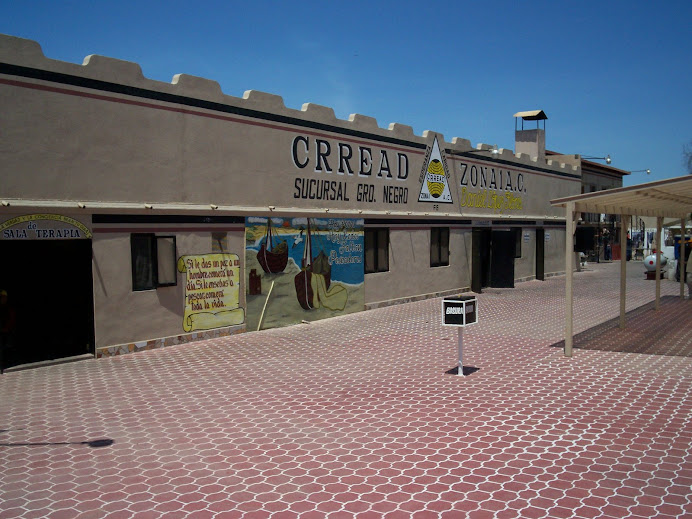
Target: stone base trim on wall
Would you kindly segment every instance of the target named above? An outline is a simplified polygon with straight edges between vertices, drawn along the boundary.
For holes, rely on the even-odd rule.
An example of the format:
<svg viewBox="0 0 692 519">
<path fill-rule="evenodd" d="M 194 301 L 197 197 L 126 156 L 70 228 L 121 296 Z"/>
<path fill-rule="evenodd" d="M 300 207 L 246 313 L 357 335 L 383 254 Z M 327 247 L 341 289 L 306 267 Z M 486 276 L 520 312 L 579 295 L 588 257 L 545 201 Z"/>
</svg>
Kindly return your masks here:
<svg viewBox="0 0 692 519">
<path fill-rule="evenodd" d="M 217 338 L 245 332 L 245 325 L 201 331 L 192 333 L 166 337 L 161 338 L 96 348 L 96 358 L 103 358 L 110 357 L 171 346 L 173 345 L 184 344 L 196 341 Z"/>
<path fill-rule="evenodd" d="M 456 289 L 431 293 L 412 296 L 370 303 L 365 303 L 365 310 L 370 310 L 390 306 L 424 300 L 432 298 L 452 296 L 471 291 L 470 287 L 465 287 Z"/>
<path fill-rule="evenodd" d="M 365 310 L 370 310 L 378 308 L 407 303 L 433 298 L 442 297 L 448 297 L 471 291 L 470 287 L 466 287 L 457 289 L 431 293 L 389 300 L 370 303 L 365 303 Z M 535 275 L 522 278 L 515 279 L 515 283 L 530 281 L 535 279 Z M 566 273 L 562 272 L 544 273 L 545 278 L 563 275 Z"/>
<path fill-rule="evenodd" d="M 532 281 L 536 279 L 535 275 L 531 275 L 533 276 L 529 276 L 515 279 L 515 283 L 519 283 L 523 282 Z M 560 276 L 565 274 L 564 270 L 563 272 L 544 273 L 544 278 L 546 279 L 551 277 Z"/>
<path fill-rule="evenodd" d="M 222 328 L 172 336 L 148 340 L 96 348 L 96 358 L 104 358 L 160 348 L 202 340 L 217 338 L 247 332 L 245 325 Z M 394 299 L 364 304 L 364 309 L 368 310 L 419 301 L 427 299 L 452 296 L 472 291 L 469 286 L 461 288 Z M 534 280 L 536 276 L 531 276 L 517 279 L 514 282 L 522 282 Z M 564 272 L 545 273 L 546 278 L 555 276 L 564 275 Z"/>
</svg>

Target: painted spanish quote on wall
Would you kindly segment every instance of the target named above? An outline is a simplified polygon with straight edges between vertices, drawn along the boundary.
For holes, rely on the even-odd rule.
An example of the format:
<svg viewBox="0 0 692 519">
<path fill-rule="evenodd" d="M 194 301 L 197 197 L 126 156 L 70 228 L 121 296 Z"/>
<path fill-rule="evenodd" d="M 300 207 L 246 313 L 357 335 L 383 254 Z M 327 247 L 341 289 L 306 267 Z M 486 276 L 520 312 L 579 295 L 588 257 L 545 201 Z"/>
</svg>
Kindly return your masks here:
<svg viewBox="0 0 692 519">
<path fill-rule="evenodd" d="M 178 260 L 177 268 L 180 273 L 186 274 L 185 280 L 183 328 L 185 332 L 191 332 L 231 326 L 242 324 L 245 318 L 244 308 L 239 307 L 239 282 L 240 262 L 237 254 L 211 253 L 207 254 L 181 256 Z"/>
<path fill-rule="evenodd" d="M 364 268 L 363 261 L 364 239 L 362 219 L 314 218 L 248 217 L 246 221 L 247 331 L 291 325 L 359 311 L 364 309 Z"/>
</svg>

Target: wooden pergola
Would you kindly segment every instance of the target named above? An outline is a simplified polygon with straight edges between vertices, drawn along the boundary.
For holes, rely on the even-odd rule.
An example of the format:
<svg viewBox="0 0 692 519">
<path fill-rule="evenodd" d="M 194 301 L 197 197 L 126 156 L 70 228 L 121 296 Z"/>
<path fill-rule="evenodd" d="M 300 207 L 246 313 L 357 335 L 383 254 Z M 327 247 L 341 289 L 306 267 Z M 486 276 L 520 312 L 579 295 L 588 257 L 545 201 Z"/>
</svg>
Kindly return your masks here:
<svg viewBox="0 0 692 519">
<path fill-rule="evenodd" d="M 692 174 L 684 177 L 680 177 L 609 190 L 555 199 L 550 202 L 553 206 L 566 208 L 566 306 L 565 355 L 571 358 L 573 343 L 573 272 L 575 267 L 574 238 L 578 216 L 581 212 L 620 215 L 621 237 L 627 236 L 629 216 L 657 217 L 656 248 L 656 291 L 655 310 L 660 308 L 661 237 L 664 218 L 680 219 L 681 236 L 685 237 L 685 224 L 687 216 L 692 212 Z M 626 248 L 621 255 L 620 282 L 620 328 L 625 328 L 626 286 Z M 684 298 L 685 277 L 680 275 L 680 297 Z M 680 253 L 681 272 L 684 272 L 685 255 Z"/>
</svg>

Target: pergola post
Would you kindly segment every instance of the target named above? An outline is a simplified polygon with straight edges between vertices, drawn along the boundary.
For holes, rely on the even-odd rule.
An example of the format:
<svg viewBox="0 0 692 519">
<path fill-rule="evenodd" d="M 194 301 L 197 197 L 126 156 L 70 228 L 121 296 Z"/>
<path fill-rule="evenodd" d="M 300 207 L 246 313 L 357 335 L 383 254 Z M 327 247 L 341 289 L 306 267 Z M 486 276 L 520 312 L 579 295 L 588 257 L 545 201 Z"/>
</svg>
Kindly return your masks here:
<svg viewBox="0 0 692 519">
<path fill-rule="evenodd" d="M 575 256 L 574 251 L 574 245 L 575 223 L 574 219 L 575 205 L 574 201 L 566 203 L 566 221 L 565 254 L 566 284 L 565 292 L 566 308 L 565 346 L 564 351 L 565 356 L 572 357 L 573 337 L 573 265 Z"/>
<path fill-rule="evenodd" d="M 626 274 L 627 252 L 627 245 L 628 215 L 621 215 L 621 254 L 620 277 L 620 312 L 619 325 L 621 329 L 625 329 L 626 303 Z"/>
<path fill-rule="evenodd" d="M 686 233 L 685 222 L 684 216 L 681 220 L 681 228 L 680 251 L 680 261 L 679 259 L 680 267 L 680 298 L 684 299 L 685 275 L 682 274 L 686 272 L 686 253 L 685 255 L 686 249 L 685 237 Z"/>
<path fill-rule="evenodd" d="M 659 310 L 660 306 L 661 279 L 661 259 L 662 237 L 662 231 L 663 217 L 657 217 L 656 249 L 656 287 L 655 306 L 655 310 Z"/>
</svg>

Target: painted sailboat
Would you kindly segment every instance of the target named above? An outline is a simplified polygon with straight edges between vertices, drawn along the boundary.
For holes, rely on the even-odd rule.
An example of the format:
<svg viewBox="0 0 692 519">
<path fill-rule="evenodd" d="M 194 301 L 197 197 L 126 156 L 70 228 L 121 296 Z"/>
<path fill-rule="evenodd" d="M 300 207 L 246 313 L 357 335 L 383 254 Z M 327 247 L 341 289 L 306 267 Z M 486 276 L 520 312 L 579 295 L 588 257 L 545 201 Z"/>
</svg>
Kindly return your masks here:
<svg viewBox="0 0 692 519">
<path fill-rule="evenodd" d="M 278 273 L 283 272 L 287 265 L 289 253 L 288 249 L 288 245 L 285 240 L 280 242 L 274 235 L 271 225 L 271 218 L 267 218 L 267 228 L 264 241 L 263 239 L 260 249 L 257 254 L 257 260 L 265 273 Z M 274 246 L 274 241 L 278 242 Z"/>
<path fill-rule="evenodd" d="M 317 256 L 313 257 L 312 246 L 312 236 L 310 222 L 308 218 L 305 246 L 301 266 L 301 271 L 294 277 L 297 298 L 300 305 L 303 309 L 308 310 L 323 306 L 328 309 L 341 311 L 345 308 L 348 297 L 347 290 L 341 284 L 331 285 L 331 266 L 326 255 L 321 251 Z"/>
</svg>

